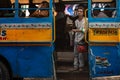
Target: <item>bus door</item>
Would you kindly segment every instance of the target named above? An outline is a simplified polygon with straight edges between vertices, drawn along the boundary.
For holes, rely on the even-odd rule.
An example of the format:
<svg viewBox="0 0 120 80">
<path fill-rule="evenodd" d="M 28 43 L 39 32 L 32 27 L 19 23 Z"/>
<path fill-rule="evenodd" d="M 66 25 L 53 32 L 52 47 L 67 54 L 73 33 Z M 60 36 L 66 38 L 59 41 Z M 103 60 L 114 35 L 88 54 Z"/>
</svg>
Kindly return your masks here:
<svg viewBox="0 0 120 80">
<path fill-rule="evenodd" d="M 97 79 L 99 77 L 106 77 L 120 75 L 119 69 L 120 65 L 119 66 L 120 62 L 119 49 L 120 51 L 119 42 L 119 38 L 120 34 L 119 27 L 120 26 L 119 19 L 120 18 L 118 14 L 119 14 L 119 3 L 118 5 L 119 0 L 88 0 L 88 20 L 89 32 L 88 30 L 89 36 L 89 53 L 89 57 L 90 73 L 90 77 L 93 79 Z"/>
<path fill-rule="evenodd" d="M 2 0 L 0 3 L 0 58 L 0 63 L 2 63 L 6 68 L 9 74 L 10 72 L 14 78 L 15 77 L 17 76 L 20 77 L 27 77 L 52 78 L 54 73 L 53 70 L 54 66 L 53 65 L 53 61 L 52 54 L 54 50 L 54 44 L 53 46 L 54 38 L 54 29 L 52 5 L 52 0 Z M 3 57 L 6 60 L 2 60 Z M 4 65 L 4 61 L 6 61 L 5 63 Z M 8 66 L 5 65 L 9 65 L 9 69 Z M 8 80 L 10 79 L 5 79 Z M 1 68 L 1 64 L 0 66 Z"/>
</svg>

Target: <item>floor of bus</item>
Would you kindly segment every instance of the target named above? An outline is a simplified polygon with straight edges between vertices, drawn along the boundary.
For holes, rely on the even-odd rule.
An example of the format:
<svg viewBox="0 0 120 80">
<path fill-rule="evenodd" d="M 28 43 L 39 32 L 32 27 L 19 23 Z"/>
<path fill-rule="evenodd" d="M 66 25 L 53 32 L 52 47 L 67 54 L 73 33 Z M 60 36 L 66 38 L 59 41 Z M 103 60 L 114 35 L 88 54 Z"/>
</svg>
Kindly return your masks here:
<svg viewBox="0 0 120 80">
<path fill-rule="evenodd" d="M 65 49 L 61 48 L 63 49 L 58 49 L 55 54 L 56 54 L 57 57 L 56 58 L 55 62 L 56 74 L 57 80 L 88 80 L 89 79 L 89 75 L 88 62 L 87 54 L 88 53 L 84 54 L 85 63 L 84 70 L 82 71 L 78 71 L 80 70 L 76 71 L 72 70 L 74 69 L 73 66 L 73 47 L 68 46 L 68 48 L 63 48 Z"/>
</svg>

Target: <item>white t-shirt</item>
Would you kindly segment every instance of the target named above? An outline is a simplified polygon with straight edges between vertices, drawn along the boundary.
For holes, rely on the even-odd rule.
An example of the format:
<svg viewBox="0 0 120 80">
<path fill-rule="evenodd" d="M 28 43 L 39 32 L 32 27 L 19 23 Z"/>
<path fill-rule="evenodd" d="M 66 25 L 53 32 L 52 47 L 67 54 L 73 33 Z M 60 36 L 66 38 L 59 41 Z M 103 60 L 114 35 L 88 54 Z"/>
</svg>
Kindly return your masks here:
<svg viewBox="0 0 120 80">
<path fill-rule="evenodd" d="M 84 36 L 85 24 L 85 18 L 83 18 L 80 22 L 78 19 L 75 21 L 75 25 L 77 29 L 82 30 L 79 32 L 75 32 L 75 42 L 80 42 L 83 38 L 84 40 Z M 82 31 L 82 32 L 81 33 L 81 31 Z"/>
</svg>

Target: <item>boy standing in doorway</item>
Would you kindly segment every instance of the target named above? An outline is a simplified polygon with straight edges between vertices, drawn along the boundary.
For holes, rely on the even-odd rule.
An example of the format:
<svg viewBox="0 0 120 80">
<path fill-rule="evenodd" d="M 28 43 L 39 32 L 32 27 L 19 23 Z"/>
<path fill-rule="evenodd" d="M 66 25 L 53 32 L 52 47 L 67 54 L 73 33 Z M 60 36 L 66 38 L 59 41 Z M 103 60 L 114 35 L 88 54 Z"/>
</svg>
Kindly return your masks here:
<svg viewBox="0 0 120 80">
<path fill-rule="evenodd" d="M 76 29 L 72 29 L 73 32 L 75 32 L 74 47 L 74 70 L 77 70 L 82 71 L 84 66 L 84 62 L 83 53 L 78 52 L 77 50 L 77 46 L 79 43 L 83 43 L 83 41 L 85 34 L 84 35 L 85 31 L 85 19 L 83 15 L 84 13 L 84 8 L 81 6 L 79 6 L 77 11 L 78 13 L 78 19 L 75 20 L 75 25 Z"/>
</svg>

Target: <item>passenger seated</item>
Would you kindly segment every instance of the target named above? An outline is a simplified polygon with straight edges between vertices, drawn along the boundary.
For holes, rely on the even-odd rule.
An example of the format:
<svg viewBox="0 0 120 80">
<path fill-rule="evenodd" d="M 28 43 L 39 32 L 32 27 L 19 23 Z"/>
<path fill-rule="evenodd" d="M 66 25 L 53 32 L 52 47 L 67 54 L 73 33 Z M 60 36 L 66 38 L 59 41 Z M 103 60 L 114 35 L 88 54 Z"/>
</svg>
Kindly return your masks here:
<svg viewBox="0 0 120 80">
<path fill-rule="evenodd" d="M 43 1 L 41 4 L 40 3 L 37 9 L 38 10 L 34 10 L 36 11 L 31 14 L 30 13 L 30 17 L 48 17 L 49 15 L 49 10 L 43 9 L 42 8 L 49 8 L 49 3 L 47 1 Z M 40 9 L 41 8 L 41 11 Z"/>
<path fill-rule="evenodd" d="M 110 6 L 108 5 L 106 5 L 104 10 L 102 11 L 99 9 L 94 9 L 93 12 L 93 17 L 102 18 L 107 18 L 112 17 L 111 14 L 111 10 L 106 8 L 110 8 Z"/>
<path fill-rule="evenodd" d="M 25 13 L 21 10 L 19 10 L 19 15 L 18 13 L 19 17 L 25 17 Z M 22 4 L 18 3 L 18 8 L 21 8 L 21 5 Z M 15 3 L 13 3 L 13 8 L 15 8 Z M 15 15 L 14 9 L 13 12 Z"/>
<path fill-rule="evenodd" d="M 100 11 L 100 9 L 94 9 L 93 12 L 92 16 L 95 18 L 96 17 L 97 17 Z"/>
</svg>

